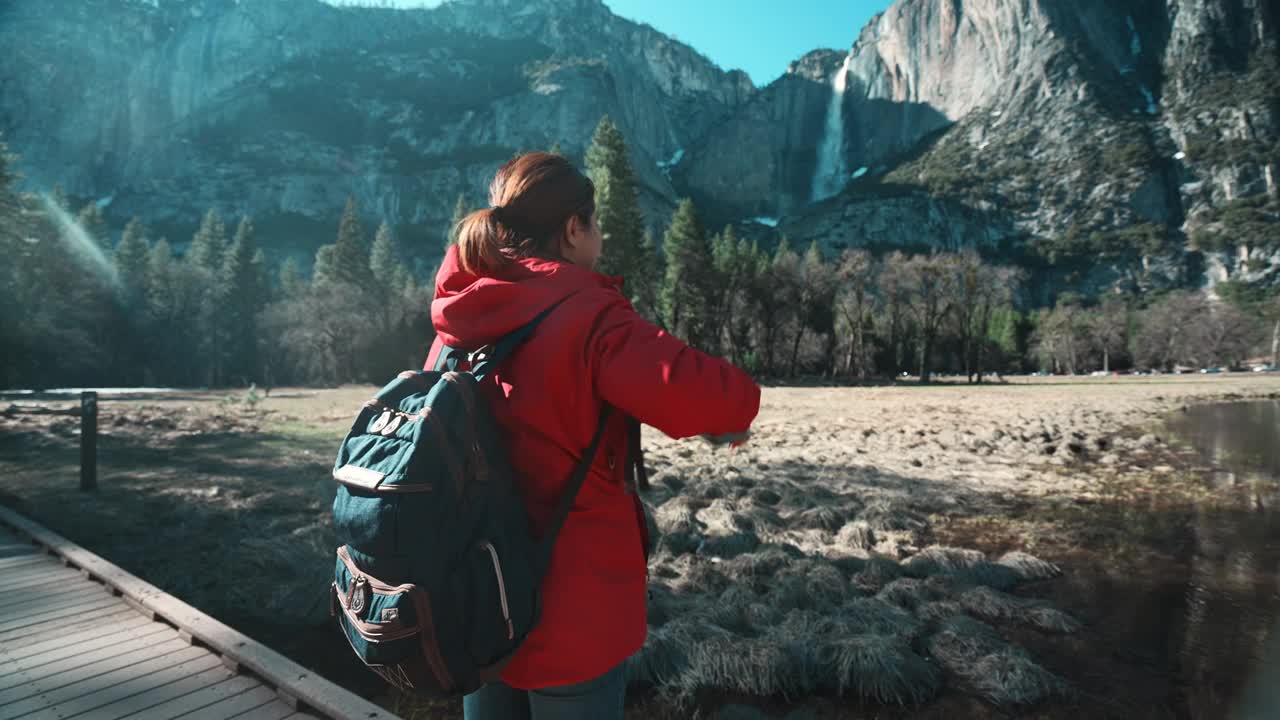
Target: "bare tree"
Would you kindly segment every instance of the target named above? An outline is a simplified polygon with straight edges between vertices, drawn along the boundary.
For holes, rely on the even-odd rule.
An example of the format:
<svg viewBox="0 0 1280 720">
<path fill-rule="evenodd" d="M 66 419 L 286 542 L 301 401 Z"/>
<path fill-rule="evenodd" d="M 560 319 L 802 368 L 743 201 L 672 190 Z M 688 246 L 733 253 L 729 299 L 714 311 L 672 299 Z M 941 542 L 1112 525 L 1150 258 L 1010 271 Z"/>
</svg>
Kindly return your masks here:
<svg viewBox="0 0 1280 720">
<path fill-rule="evenodd" d="M 1080 359 L 1088 339 L 1085 313 L 1073 299 L 1059 302 L 1053 310 L 1041 310 L 1038 316 L 1037 328 L 1032 340 L 1032 347 L 1043 367 L 1048 366 L 1053 372 L 1063 370 L 1072 375 L 1081 370 Z"/>
<path fill-rule="evenodd" d="M 968 382 L 981 381 L 983 350 L 990 327 L 991 317 L 996 307 L 1008 302 L 1013 297 L 1013 287 L 1020 279 L 1020 275 L 1011 269 L 994 267 L 984 262 L 975 249 L 969 249 L 955 257 L 953 268 L 955 273 L 952 323 L 956 337 L 960 340 L 963 364 Z"/>
<path fill-rule="evenodd" d="M 920 332 L 920 339 L 918 351 L 920 383 L 926 383 L 930 381 L 932 355 L 939 332 L 945 320 L 953 308 L 956 278 L 954 256 L 943 254 L 913 256 L 904 267 L 904 277 L 906 288 L 907 307 Z"/>
<path fill-rule="evenodd" d="M 887 344 L 889 359 L 888 369 L 890 377 L 896 377 L 902 366 L 902 349 L 909 319 L 908 300 L 907 266 L 911 258 L 900 251 L 895 250 L 882 258 L 876 282 L 876 288 L 883 311 L 878 318 L 882 327 L 882 336 Z"/>
<path fill-rule="evenodd" d="M 874 277 L 874 264 L 870 252 L 860 249 L 847 249 L 842 254 L 836 270 L 836 281 L 838 288 L 835 305 L 838 320 L 847 338 L 847 345 L 842 371 L 849 374 L 856 373 L 859 378 L 865 378 L 869 375 L 871 363 L 871 348 L 866 335 L 868 316 L 876 301 L 872 293 Z"/>
<path fill-rule="evenodd" d="M 1129 310 L 1125 301 L 1115 297 L 1109 297 L 1089 316 L 1088 327 L 1091 341 L 1102 354 L 1102 370 L 1110 373 L 1110 361 L 1113 354 L 1126 346 L 1128 332 Z"/>
<path fill-rule="evenodd" d="M 1011 267 L 996 267 L 990 269 L 984 282 L 988 290 L 981 295 L 977 310 L 974 316 L 976 324 L 975 335 L 978 340 L 976 344 L 974 367 L 976 382 L 981 383 L 988 346 L 992 344 L 991 333 L 994 315 L 998 308 L 1005 306 L 1013 301 L 1018 289 L 1025 281 L 1025 272 L 1019 268 Z"/>
<path fill-rule="evenodd" d="M 1280 294 L 1275 294 L 1263 304 L 1262 311 L 1263 319 L 1270 325 L 1270 363 L 1273 368 L 1280 367 Z"/>
<path fill-rule="evenodd" d="M 1204 317 L 1209 311 L 1206 299 L 1198 291 L 1176 291 L 1165 295 L 1139 314 L 1139 329 L 1133 340 L 1133 354 L 1137 362 L 1148 367 L 1157 367 L 1170 370 L 1177 364 L 1199 365 L 1203 353 L 1197 342 L 1195 328 L 1204 322 Z"/>
<path fill-rule="evenodd" d="M 1257 339 L 1259 330 L 1257 322 L 1236 306 L 1226 303 L 1219 303 L 1208 307 L 1208 311 L 1201 314 L 1193 328 L 1192 335 L 1206 363 L 1217 365 L 1236 365 L 1245 358 Z"/>
</svg>

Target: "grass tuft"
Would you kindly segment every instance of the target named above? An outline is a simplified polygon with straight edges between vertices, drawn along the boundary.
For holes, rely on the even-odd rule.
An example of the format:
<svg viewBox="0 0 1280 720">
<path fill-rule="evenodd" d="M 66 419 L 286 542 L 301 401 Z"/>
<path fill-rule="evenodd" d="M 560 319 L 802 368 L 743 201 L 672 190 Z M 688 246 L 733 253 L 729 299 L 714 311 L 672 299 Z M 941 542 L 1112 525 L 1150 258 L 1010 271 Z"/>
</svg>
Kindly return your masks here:
<svg viewBox="0 0 1280 720">
<path fill-rule="evenodd" d="M 968 616 L 957 616 L 944 621 L 939 631 L 927 639 L 926 646 L 931 655 L 949 672 L 958 677 L 972 690 L 997 705 L 1035 703 L 1053 694 L 1064 693 L 1068 687 L 1064 681 L 1033 662 L 1023 650 L 1008 644 L 989 626 Z"/>
<path fill-rule="evenodd" d="M 922 703 L 934 697 L 941 690 L 942 674 L 934 664 L 914 653 L 902 639 L 875 635 L 861 635 L 825 643 L 819 652 L 821 665 L 834 680 L 834 689 L 842 697 L 847 691 L 878 702 L 904 705 Z"/>
<path fill-rule="evenodd" d="M 1020 598 L 985 587 L 974 587 L 963 592 L 958 601 L 971 613 L 992 620 L 1008 620 L 1028 624 L 1050 632 L 1069 633 L 1079 629 L 1080 623 L 1074 618 L 1039 601 Z"/>
<path fill-rule="evenodd" d="M 1051 579 L 1061 575 L 1061 569 L 1056 565 L 1020 551 L 1011 551 L 1002 556 L 996 563 L 1002 566 L 1008 567 L 1014 571 L 1021 580 L 1028 581 Z"/>
</svg>

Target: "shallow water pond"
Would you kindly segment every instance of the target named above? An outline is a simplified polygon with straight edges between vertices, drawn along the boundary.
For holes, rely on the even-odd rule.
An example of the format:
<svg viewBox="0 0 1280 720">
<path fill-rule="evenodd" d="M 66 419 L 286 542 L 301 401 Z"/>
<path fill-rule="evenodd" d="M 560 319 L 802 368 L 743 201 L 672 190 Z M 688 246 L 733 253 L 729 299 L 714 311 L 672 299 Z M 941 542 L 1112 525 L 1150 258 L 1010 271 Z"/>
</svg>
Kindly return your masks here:
<svg viewBox="0 0 1280 720">
<path fill-rule="evenodd" d="M 1189 707 L 1199 717 L 1280 718 L 1280 516 L 1273 504 L 1280 499 L 1280 400 L 1195 405 L 1168 418 L 1165 425 L 1177 437 L 1193 446 L 1215 469 L 1211 482 L 1218 490 L 1244 485 L 1242 507 L 1231 511 L 1200 509 L 1187 518 L 1187 575 L 1180 597 L 1169 599 L 1175 606 L 1177 644 L 1169 645 L 1178 674 L 1197 701 Z"/>
</svg>

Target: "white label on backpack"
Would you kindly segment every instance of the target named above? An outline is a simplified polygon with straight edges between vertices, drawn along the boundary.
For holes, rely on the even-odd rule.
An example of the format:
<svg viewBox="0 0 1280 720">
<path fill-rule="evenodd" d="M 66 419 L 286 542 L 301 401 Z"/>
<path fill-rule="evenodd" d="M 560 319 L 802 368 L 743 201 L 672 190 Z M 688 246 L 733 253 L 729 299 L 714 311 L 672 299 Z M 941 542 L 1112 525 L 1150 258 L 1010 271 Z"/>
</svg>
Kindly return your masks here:
<svg viewBox="0 0 1280 720">
<path fill-rule="evenodd" d="M 371 469 L 348 464 L 333 472 L 333 477 L 338 481 L 372 490 L 376 489 L 378 484 L 384 479 L 385 474 Z"/>
</svg>

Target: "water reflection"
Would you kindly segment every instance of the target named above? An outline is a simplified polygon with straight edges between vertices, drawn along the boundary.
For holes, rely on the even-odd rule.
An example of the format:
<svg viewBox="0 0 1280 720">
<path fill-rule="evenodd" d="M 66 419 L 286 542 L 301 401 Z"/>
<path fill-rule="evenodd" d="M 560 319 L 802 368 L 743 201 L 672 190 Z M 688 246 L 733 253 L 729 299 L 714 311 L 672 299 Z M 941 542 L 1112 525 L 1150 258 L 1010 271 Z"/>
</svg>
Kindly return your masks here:
<svg viewBox="0 0 1280 720">
<path fill-rule="evenodd" d="M 1249 492 L 1238 510 L 1198 507 L 1190 517 L 1184 625 L 1176 663 L 1177 673 L 1187 690 L 1187 709 L 1193 718 L 1280 718 L 1280 558 L 1280 522 L 1272 509 L 1280 478 L 1280 401 L 1204 405 L 1187 409 L 1166 421 L 1170 430 L 1196 448 L 1215 468 L 1211 483 L 1221 489 L 1248 484 Z"/>
<path fill-rule="evenodd" d="M 1206 460 L 1212 463 L 1225 475 L 1243 475 L 1274 480 L 1280 477 L 1280 400 L 1234 403 L 1217 403 L 1191 407 L 1169 418 L 1166 423 L 1171 431 L 1194 446 Z"/>
</svg>

